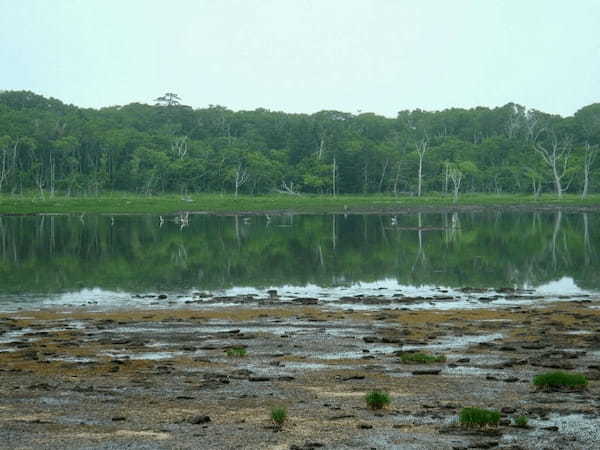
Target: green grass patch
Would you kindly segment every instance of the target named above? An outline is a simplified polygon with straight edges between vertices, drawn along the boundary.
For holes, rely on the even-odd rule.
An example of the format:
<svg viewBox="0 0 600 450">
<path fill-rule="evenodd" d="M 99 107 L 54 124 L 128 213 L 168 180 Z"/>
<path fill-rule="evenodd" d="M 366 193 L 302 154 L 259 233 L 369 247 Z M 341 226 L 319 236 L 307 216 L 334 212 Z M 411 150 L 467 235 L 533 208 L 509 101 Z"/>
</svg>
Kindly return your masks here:
<svg viewBox="0 0 600 450">
<path fill-rule="evenodd" d="M 241 347 L 235 347 L 237 348 L 233 348 L 227 349 L 226 355 L 230 357 L 243 357 L 247 356 L 247 351 L 245 348 Z"/>
<path fill-rule="evenodd" d="M 474 427 L 497 426 L 501 418 L 500 412 L 493 410 L 489 410 L 477 408 L 463 408 L 460 413 L 459 417 L 459 421 L 462 426 L 470 427 Z"/>
<path fill-rule="evenodd" d="M 429 364 L 446 362 L 446 356 L 442 355 L 432 355 L 424 353 L 404 353 L 400 355 L 401 363 L 410 364 Z"/>
<path fill-rule="evenodd" d="M 461 195 L 455 204 L 451 195 L 433 194 L 421 197 L 378 194 L 368 195 L 340 195 L 336 196 L 311 194 L 295 195 L 276 194 L 251 196 L 247 195 L 236 196 L 229 194 L 193 194 L 186 196 L 171 194 L 164 194 L 153 196 L 146 196 L 123 192 L 108 192 L 93 196 L 81 196 L 77 197 L 60 195 L 40 197 L 39 193 L 16 195 L 0 194 L 0 214 L 64 213 L 68 214 L 97 213 L 125 213 L 132 214 L 141 213 L 170 214 L 183 211 L 196 212 L 227 213 L 291 212 L 306 213 L 385 212 L 390 213 L 407 208 L 475 206 L 495 206 L 528 205 L 542 207 L 555 205 L 564 206 L 591 206 L 600 204 L 600 195 L 594 194 L 583 200 L 576 194 L 565 195 L 559 200 L 555 195 L 547 194 L 538 197 L 522 194 L 503 195 L 489 194 L 469 194 Z"/>
<path fill-rule="evenodd" d="M 390 395 L 387 392 L 376 390 L 366 393 L 365 400 L 368 408 L 375 410 L 381 409 L 389 405 L 391 401 Z"/>
<path fill-rule="evenodd" d="M 520 416 L 515 418 L 514 419 L 514 425 L 517 427 L 522 428 L 526 428 L 528 425 L 528 418 L 525 416 Z"/>
<path fill-rule="evenodd" d="M 284 407 L 274 407 L 271 411 L 271 419 L 274 424 L 280 427 L 287 421 L 288 417 L 287 409 Z"/>
<path fill-rule="evenodd" d="M 588 382 L 587 378 L 581 374 L 571 373 L 560 371 L 554 371 L 552 372 L 548 372 L 537 375 L 533 378 L 533 384 L 539 388 L 552 390 L 553 389 L 567 388 L 576 389 L 582 389 L 586 387 Z"/>
</svg>

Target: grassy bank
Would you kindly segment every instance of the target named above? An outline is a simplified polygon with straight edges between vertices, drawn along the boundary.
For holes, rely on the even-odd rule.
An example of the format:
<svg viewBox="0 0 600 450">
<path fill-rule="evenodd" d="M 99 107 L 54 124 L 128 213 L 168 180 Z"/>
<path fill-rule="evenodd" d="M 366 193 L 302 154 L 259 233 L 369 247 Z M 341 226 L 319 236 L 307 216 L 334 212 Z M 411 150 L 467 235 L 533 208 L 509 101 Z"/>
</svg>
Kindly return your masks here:
<svg viewBox="0 0 600 450">
<path fill-rule="evenodd" d="M 240 196 L 213 194 L 199 194 L 183 197 L 179 195 L 144 196 L 125 193 L 109 193 L 98 196 L 74 197 L 58 196 L 42 198 L 38 195 L 0 195 L 0 214 L 73 213 L 154 213 L 165 214 L 186 211 L 209 212 L 214 213 L 255 212 L 281 212 L 316 213 L 339 212 L 392 212 L 415 208 L 444 207 L 455 208 L 474 206 L 488 207 L 501 206 L 527 206 L 538 208 L 555 206 L 600 208 L 600 195 L 593 195 L 584 200 L 576 195 L 566 195 L 560 200 L 552 195 L 544 195 L 538 198 L 528 195 L 508 195 L 472 194 L 460 196 L 456 204 L 451 196 L 435 195 L 421 197 L 381 195 L 342 195 L 334 197 L 322 195 L 304 195 L 300 196 L 282 195 Z"/>
</svg>

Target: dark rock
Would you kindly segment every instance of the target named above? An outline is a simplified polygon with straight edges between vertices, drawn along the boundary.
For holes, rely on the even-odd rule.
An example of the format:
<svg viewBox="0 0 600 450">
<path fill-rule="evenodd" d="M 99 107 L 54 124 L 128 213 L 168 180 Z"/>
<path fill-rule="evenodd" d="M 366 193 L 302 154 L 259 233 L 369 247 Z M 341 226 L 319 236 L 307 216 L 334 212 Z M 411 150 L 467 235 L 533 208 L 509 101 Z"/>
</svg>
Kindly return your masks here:
<svg viewBox="0 0 600 450">
<path fill-rule="evenodd" d="M 199 415 L 191 418 L 187 421 L 191 424 L 195 424 L 195 425 L 199 424 L 203 424 L 211 422 L 211 420 L 209 416 L 203 415 Z"/>
<path fill-rule="evenodd" d="M 354 375 L 356 376 L 351 376 L 340 378 L 342 382 L 343 381 L 360 380 L 364 380 L 365 378 L 365 376 L 361 375 Z"/>
<path fill-rule="evenodd" d="M 487 442 L 475 443 L 468 446 L 469 449 L 489 449 L 493 448 L 498 447 L 499 443 L 498 441 L 489 441 Z"/>
<path fill-rule="evenodd" d="M 236 379 L 245 379 L 253 375 L 255 373 L 247 369 L 238 369 L 240 370 L 235 370 L 230 373 L 230 377 Z"/>
<path fill-rule="evenodd" d="M 313 305 L 318 304 L 319 300 L 316 298 L 311 298 L 307 297 L 305 298 L 298 298 L 292 299 L 292 302 L 299 304 L 306 305 Z"/>
<path fill-rule="evenodd" d="M 362 429 L 372 429 L 373 427 L 372 425 L 364 423 L 362 423 L 358 425 L 357 428 Z"/>
<path fill-rule="evenodd" d="M 115 422 L 118 421 L 125 421 L 126 419 L 126 417 L 122 416 L 115 416 L 114 418 L 113 416 L 111 420 Z"/>
<path fill-rule="evenodd" d="M 251 382 L 266 382 L 271 381 L 271 379 L 270 377 L 262 376 L 252 376 L 247 379 Z"/>
<path fill-rule="evenodd" d="M 571 370 L 575 368 L 573 364 L 563 359 L 545 358 L 536 358 L 529 361 L 532 366 L 537 367 L 552 368 L 556 369 Z"/>
<path fill-rule="evenodd" d="M 169 297 L 165 294 L 161 294 L 156 298 L 161 299 L 166 299 Z"/>
<path fill-rule="evenodd" d="M 350 418 L 354 418 L 355 416 L 356 415 L 349 414 L 346 414 L 342 415 L 338 415 L 329 417 L 328 420 L 340 420 Z"/>
<path fill-rule="evenodd" d="M 28 389 L 32 389 L 49 391 L 55 389 L 55 387 L 50 385 L 47 383 L 37 383 L 39 384 L 34 384 L 28 387 Z"/>
<path fill-rule="evenodd" d="M 420 370 L 415 370 L 410 373 L 413 375 L 436 375 L 440 374 L 441 370 L 442 369 L 418 369 Z"/>
<path fill-rule="evenodd" d="M 525 344 L 523 344 L 520 346 L 524 349 L 531 350 L 537 350 L 546 348 L 548 346 L 547 344 L 537 343 L 529 343 Z"/>
<path fill-rule="evenodd" d="M 381 339 L 381 343 L 394 344 L 400 344 L 400 346 L 403 342 L 403 340 L 399 338 L 395 338 L 385 337 Z"/>
<path fill-rule="evenodd" d="M 310 442 L 308 441 L 301 445 L 296 445 L 294 444 L 289 447 L 290 450 L 314 450 L 318 448 L 323 448 L 325 445 L 319 442 Z"/>
</svg>

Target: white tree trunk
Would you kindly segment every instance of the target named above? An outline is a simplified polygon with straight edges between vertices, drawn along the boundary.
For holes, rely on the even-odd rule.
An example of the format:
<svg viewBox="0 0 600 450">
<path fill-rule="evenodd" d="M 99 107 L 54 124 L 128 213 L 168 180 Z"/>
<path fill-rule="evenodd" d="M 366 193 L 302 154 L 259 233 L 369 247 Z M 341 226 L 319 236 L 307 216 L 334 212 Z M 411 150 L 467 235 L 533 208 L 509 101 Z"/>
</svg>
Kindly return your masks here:
<svg viewBox="0 0 600 450">
<path fill-rule="evenodd" d="M 418 186 L 417 195 L 420 197 L 422 193 L 422 169 L 424 156 L 428 148 L 428 142 L 426 138 L 416 144 L 416 150 L 419 157 L 418 178 Z"/>
<path fill-rule="evenodd" d="M 584 185 L 581 197 L 585 199 L 588 194 L 589 186 L 589 179 L 590 171 L 592 164 L 593 164 L 598 153 L 598 147 L 591 147 L 587 142 L 585 147 L 584 166 Z"/>
<path fill-rule="evenodd" d="M 237 197 L 239 192 L 239 188 L 245 184 L 249 179 L 249 176 L 246 169 L 242 167 L 242 166 L 240 163 L 236 169 L 235 176 L 235 197 Z"/>
<path fill-rule="evenodd" d="M 459 169 L 455 168 L 451 168 L 449 171 L 449 176 L 453 184 L 453 192 L 454 202 L 456 202 L 457 201 L 463 174 L 462 173 Z"/>
<path fill-rule="evenodd" d="M 562 184 L 562 180 L 566 173 L 568 163 L 572 148 L 571 141 L 567 138 L 560 140 L 556 137 L 555 133 L 551 132 L 550 137 L 551 137 L 549 145 L 544 146 L 538 142 L 534 143 L 534 148 L 541 156 L 546 165 L 551 169 L 555 188 L 558 198 L 561 198 L 564 191 Z"/>
<path fill-rule="evenodd" d="M 337 171 L 336 163 L 336 159 L 334 155 L 333 159 L 332 172 L 332 196 L 335 197 L 336 195 L 336 169 Z"/>
</svg>

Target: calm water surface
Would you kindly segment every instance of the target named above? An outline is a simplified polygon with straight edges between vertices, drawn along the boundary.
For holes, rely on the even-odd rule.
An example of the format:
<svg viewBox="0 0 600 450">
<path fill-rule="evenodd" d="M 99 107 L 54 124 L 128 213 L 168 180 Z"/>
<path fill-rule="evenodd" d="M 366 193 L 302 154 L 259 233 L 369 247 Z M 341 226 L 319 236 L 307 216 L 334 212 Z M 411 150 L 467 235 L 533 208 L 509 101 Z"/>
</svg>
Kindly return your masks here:
<svg viewBox="0 0 600 450">
<path fill-rule="evenodd" d="M 423 295 L 441 291 L 457 294 L 465 287 L 492 289 L 511 287 L 531 289 L 556 296 L 600 291 L 600 214 L 559 212 L 530 213 L 493 211 L 473 213 L 435 213 L 388 216 L 367 215 L 261 216 L 122 216 L 98 215 L 72 216 L 0 216 L 0 306 L 26 306 L 38 303 L 132 302 L 132 294 L 169 293 L 169 298 L 186 297 L 196 290 L 217 293 L 263 293 L 271 287 L 291 295 L 339 296 L 357 293 Z"/>
</svg>

